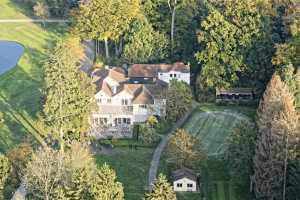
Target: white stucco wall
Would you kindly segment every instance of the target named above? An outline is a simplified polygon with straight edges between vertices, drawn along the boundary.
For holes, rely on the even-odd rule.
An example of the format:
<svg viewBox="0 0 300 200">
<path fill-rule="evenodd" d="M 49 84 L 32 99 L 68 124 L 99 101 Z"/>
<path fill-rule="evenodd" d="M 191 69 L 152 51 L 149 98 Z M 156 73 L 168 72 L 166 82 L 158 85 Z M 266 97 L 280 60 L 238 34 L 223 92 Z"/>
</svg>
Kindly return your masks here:
<svg viewBox="0 0 300 200">
<path fill-rule="evenodd" d="M 173 187 L 174 191 L 179 192 L 188 192 L 186 191 L 196 192 L 197 188 L 196 182 L 187 178 L 183 178 L 173 182 Z M 187 185 L 188 184 L 193 184 L 193 187 L 188 188 Z M 177 184 L 182 184 L 182 187 L 177 187 Z"/>
<path fill-rule="evenodd" d="M 168 72 L 160 72 L 158 73 L 158 77 L 159 79 L 164 81 L 168 83 L 170 83 L 170 80 L 174 79 L 178 79 L 176 80 L 187 82 L 185 83 L 190 84 L 190 73 L 183 73 L 176 71 L 172 71 Z M 172 74 L 172 77 L 169 76 Z M 173 76 L 177 75 L 176 76 L 176 77 Z"/>
</svg>

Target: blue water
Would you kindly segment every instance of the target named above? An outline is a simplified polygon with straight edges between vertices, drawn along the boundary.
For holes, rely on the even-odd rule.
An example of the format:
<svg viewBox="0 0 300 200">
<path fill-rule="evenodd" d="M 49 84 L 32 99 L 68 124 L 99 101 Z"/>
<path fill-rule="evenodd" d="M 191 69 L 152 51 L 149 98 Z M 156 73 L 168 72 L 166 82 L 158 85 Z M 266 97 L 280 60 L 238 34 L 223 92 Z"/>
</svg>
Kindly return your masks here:
<svg viewBox="0 0 300 200">
<path fill-rule="evenodd" d="M 15 42 L 5 41 L 0 41 L 0 75 L 11 69 L 15 67 L 19 59 L 22 55 L 25 49 L 21 44 Z"/>
</svg>

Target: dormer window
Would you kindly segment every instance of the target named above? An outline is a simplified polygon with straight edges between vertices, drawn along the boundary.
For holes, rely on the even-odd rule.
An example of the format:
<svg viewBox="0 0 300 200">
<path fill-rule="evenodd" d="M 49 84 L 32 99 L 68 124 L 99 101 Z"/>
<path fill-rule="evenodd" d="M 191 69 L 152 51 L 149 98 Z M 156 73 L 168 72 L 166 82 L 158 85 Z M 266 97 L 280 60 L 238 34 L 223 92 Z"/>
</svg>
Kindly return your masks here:
<svg viewBox="0 0 300 200">
<path fill-rule="evenodd" d="M 115 94 L 117 93 L 117 86 L 112 86 L 112 93 Z"/>
</svg>

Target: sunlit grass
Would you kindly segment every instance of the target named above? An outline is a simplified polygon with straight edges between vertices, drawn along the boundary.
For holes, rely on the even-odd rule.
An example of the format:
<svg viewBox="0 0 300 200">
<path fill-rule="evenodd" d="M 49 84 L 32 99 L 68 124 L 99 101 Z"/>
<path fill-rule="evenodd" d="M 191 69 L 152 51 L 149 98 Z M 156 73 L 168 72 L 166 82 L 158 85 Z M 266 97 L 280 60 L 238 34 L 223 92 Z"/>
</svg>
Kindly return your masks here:
<svg viewBox="0 0 300 200">
<path fill-rule="evenodd" d="M 43 81 L 42 64 L 47 56 L 47 51 L 60 36 L 63 31 L 63 26 L 57 25 L 53 25 L 44 27 L 38 24 L 30 23 L 7 23 L 4 25 L 0 23 L 0 40 L 6 40 L 19 42 L 21 44 L 25 47 L 25 51 L 15 68 L 8 72 L 0 76 L 0 92 L 1 96 L 0 101 L 0 112 L 4 113 L 4 124 L 0 125 L 0 151 L 5 151 L 11 148 L 16 144 L 28 137 L 30 141 L 31 139 L 30 135 L 34 134 L 31 126 L 36 119 L 36 114 L 42 109 L 41 100 L 41 92 Z"/>
</svg>

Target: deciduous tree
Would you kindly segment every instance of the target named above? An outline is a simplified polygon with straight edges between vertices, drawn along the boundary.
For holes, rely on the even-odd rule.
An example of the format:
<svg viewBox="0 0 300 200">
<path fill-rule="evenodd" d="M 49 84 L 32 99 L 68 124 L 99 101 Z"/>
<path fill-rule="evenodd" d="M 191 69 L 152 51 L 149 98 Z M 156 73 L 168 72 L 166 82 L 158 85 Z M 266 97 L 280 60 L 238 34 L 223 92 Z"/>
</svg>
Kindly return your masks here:
<svg viewBox="0 0 300 200">
<path fill-rule="evenodd" d="M 257 129 L 253 123 L 248 121 L 243 121 L 238 124 L 234 130 L 228 138 L 226 142 L 226 146 L 225 158 L 228 163 L 228 166 L 230 170 L 230 174 L 231 178 L 238 187 L 243 190 L 246 188 L 248 190 L 250 183 L 250 177 L 253 173 L 253 159 L 255 151 L 255 147 L 257 136 Z"/>
<path fill-rule="evenodd" d="M 140 11 L 140 5 L 139 0 L 123 1 L 125 0 L 92 0 L 90 1 L 84 1 L 80 4 L 79 11 L 75 17 L 75 25 L 77 30 L 83 38 L 100 40 L 105 42 L 105 48 L 106 58 L 109 58 L 108 40 L 118 41 L 127 29 L 128 30 L 130 24 L 132 20 L 136 18 Z"/>
<path fill-rule="evenodd" d="M 174 122 L 184 115 L 191 107 L 192 105 L 192 92 L 190 86 L 185 83 L 182 81 L 172 80 L 170 83 L 170 87 L 168 88 L 167 95 L 166 112 L 167 120 L 171 122 Z"/>
<path fill-rule="evenodd" d="M 186 167 L 198 170 L 205 164 L 207 158 L 207 154 L 202 144 L 201 143 L 200 139 L 193 136 L 185 130 L 183 129 L 178 129 L 175 134 L 176 135 L 172 136 L 168 145 L 167 152 L 169 159 L 176 167 L 177 168 L 181 168 Z"/>
<path fill-rule="evenodd" d="M 202 65 L 202 67 L 200 75 L 208 87 L 228 87 L 235 83 L 239 79 L 238 74 L 245 70 L 244 56 L 246 51 L 251 45 L 254 39 L 259 35 L 259 31 L 261 27 L 261 17 L 257 6 L 256 1 L 246 0 L 233 0 L 225 1 L 216 1 L 215 5 L 211 4 L 208 4 L 208 15 L 205 20 L 201 23 L 201 28 L 198 34 L 199 41 L 203 46 L 203 50 L 202 50 L 196 54 L 196 58 Z"/>
<path fill-rule="evenodd" d="M 124 48 L 122 56 L 125 61 L 129 63 L 145 63 L 150 62 L 159 61 L 163 59 L 167 56 L 168 41 L 164 33 L 159 32 L 154 30 L 151 24 L 143 17 L 134 21 L 131 25 L 130 32 L 126 33 L 124 38 L 126 44 Z"/>
</svg>

